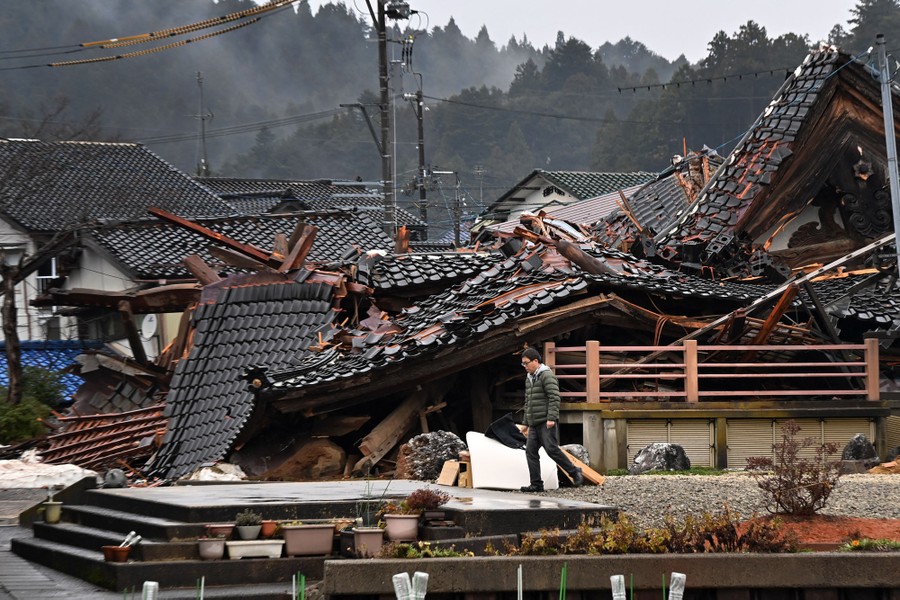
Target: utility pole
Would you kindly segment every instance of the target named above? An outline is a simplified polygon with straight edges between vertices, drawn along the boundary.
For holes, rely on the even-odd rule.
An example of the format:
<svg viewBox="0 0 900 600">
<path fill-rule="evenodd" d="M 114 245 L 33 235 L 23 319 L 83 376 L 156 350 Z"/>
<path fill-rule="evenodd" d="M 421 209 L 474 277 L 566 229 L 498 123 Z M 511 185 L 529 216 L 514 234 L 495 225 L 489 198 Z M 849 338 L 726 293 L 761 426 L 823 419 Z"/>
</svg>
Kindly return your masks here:
<svg viewBox="0 0 900 600">
<path fill-rule="evenodd" d="M 395 206 L 396 202 L 393 172 L 393 141 L 391 135 L 391 116 L 393 104 L 388 67 L 386 19 L 390 18 L 394 20 L 409 19 L 411 11 L 408 3 L 401 0 L 377 0 L 377 10 L 373 9 L 372 0 L 366 0 L 366 4 L 376 29 L 378 46 L 381 132 L 382 166 L 382 176 L 384 184 L 384 229 L 392 238 L 396 238 Z"/>
<path fill-rule="evenodd" d="M 199 89 L 199 114 L 195 116 L 200 120 L 200 156 L 196 169 L 197 175 L 203 177 L 208 177 L 212 174 L 209 167 L 206 139 L 205 123 L 207 118 L 211 120 L 214 115 L 205 112 L 203 90 L 203 80 L 202 73 L 197 71 L 197 81 Z"/>
<path fill-rule="evenodd" d="M 876 45 L 878 49 L 878 55 L 881 85 L 881 91 L 887 158 L 888 176 L 890 189 L 895 236 L 895 246 L 897 250 L 897 274 L 900 275 L 900 182 L 898 182 L 898 171 L 896 141 L 892 106 L 891 75 L 887 59 L 884 34 L 876 34 Z"/>
<path fill-rule="evenodd" d="M 421 87 L 421 78 L 420 84 L 418 89 L 415 94 L 404 94 L 404 98 L 414 100 L 417 120 L 418 132 L 417 148 L 418 150 L 418 179 L 417 183 L 419 190 L 419 214 L 422 221 L 428 224 L 427 201 L 426 187 L 425 183 L 427 175 L 425 159 L 424 120 L 424 108 L 423 93 Z M 425 239 L 427 239 L 427 230 L 426 228 Z"/>
<path fill-rule="evenodd" d="M 458 172 L 454 171 L 432 171 L 432 175 L 454 175 L 456 179 L 455 192 L 455 199 L 453 209 L 453 217 L 454 239 L 455 245 L 459 248 L 461 240 L 461 211 L 460 186 L 461 184 Z"/>
</svg>

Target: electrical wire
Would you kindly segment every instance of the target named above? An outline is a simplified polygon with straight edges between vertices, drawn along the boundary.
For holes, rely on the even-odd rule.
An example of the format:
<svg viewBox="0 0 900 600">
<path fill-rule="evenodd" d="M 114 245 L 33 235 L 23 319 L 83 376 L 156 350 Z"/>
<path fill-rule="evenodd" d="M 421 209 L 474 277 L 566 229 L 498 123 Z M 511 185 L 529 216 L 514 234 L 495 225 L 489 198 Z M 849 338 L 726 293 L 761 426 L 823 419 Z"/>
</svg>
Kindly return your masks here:
<svg viewBox="0 0 900 600">
<path fill-rule="evenodd" d="M 149 42 L 156 42 L 169 37 L 173 37 L 202 30 L 254 16 L 255 18 L 212 32 L 181 41 L 163 45 L 156 48 L 116 55 L 88 59 L 54 62 L 46 64 L 34 64 L 0 68 L 0 71 L 22 70 L 45 67 L 63 67 L 112 61 L 146 55 L 163 51 L 212 38 L 225 33 L 229 33 L 248 25 L 259 22 L 262 18 L 281 12 L 300 0 L 272 0 L 267 3 L 253 8 L 190 24 L 137 35 L 83 43 L 76 46 L 72 45 L 21 50 L 4 50 L 1 54 L 9 54 L 31 52 L 41 52 L 58 48 L 64 52 L 28 54 L 20 56 L 0 56 L 0 60 L 18 59 L 57 54 L 67 54 L 98 49 L 108 49 Z"/>
</svg>

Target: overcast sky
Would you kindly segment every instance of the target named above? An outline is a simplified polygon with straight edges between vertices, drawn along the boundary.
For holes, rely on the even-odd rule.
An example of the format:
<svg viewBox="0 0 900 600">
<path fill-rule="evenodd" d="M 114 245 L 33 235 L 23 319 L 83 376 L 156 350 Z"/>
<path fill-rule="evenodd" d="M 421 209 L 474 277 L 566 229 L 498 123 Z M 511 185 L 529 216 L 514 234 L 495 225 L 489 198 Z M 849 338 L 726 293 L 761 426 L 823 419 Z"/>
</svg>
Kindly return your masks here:
<svg viewBox="0 0 900 600">
<path fill-rule="evenodd" d="M 693 0 L 689 2 L 674 0 L 637 0 L 612 2 L 592 0 L 407 0 L 411 9 L 427 14 L 427 20 L 418 25 L 415 15 L 410 23 L 415 27 L 444 27 L 452 15 L 464 35 L 474 39 L 482 25 L 486 25 L 491 38 L 498 46 L 503 46 L 514 34 L 520 41 L 524 33 L 535 47 L 554 44 L 558 31 L 586 42 L 595 48 L 607 41 L 614 43 L 627 36 L 643 43 L 651 50 L 672 61 L 683 53 L 693 63 L 705 57 L 708 43 L 719 30 L 731 35 L 750 19 L 764 27 L 771 38 L 789 32 L 808 35 L 812 41 L 824 40 L 833 26 L 839 23 L 849 31 L 850 9 L 858 4 L 858 0 Z M 366 12 L 365 0 L 355 0 L 356 7 Z M 309 0 L 313 11 L 326 1 Z M 347 6 L 354 6 L 354 0 L 346 0 Z"/>
</svg>

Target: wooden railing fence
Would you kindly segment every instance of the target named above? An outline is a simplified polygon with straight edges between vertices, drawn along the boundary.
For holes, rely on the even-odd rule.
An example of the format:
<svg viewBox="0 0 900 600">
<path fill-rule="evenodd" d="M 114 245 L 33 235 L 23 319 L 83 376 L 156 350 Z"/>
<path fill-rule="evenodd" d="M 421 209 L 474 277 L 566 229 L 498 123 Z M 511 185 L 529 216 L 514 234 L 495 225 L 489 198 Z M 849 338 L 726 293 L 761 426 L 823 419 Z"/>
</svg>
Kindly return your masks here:
<svg viewBox="0 0 900 600">
<path fill-rule="evenodd" d="M 871 401 L 879 401 L 879 355 L 877 339 L 868 339 L 862 344 L 779 345 L 701 345 L 695 340 L 687 340 L 680 346 L 603 346 L 597 341 L 589 341 L 583 346 L 562 347 L 549 342 L 544 345 L 544 362 L 554 370 L 560 380 L 562 401 L 584 401 L 592 403 L 626 400 L 675 401 L 694 403 L 704 400 L 795 398 L 800 399 L 842 397 L 861 397 Z"/>
</svg>

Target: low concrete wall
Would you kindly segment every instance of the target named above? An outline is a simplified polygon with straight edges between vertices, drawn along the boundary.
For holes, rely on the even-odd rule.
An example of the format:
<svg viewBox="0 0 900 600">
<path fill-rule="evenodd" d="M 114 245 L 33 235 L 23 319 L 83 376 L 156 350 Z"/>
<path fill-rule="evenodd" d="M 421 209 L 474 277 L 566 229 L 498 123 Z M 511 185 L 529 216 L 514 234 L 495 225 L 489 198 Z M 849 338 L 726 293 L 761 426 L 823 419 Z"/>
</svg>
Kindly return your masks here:
<svg viewBox="0 0 900 600">
<path fill-rule="evenodd" d="M 894 553 L 830 553 L 769 554 L 689 554 L 525 557 L 491 557 L 408 560 L 383 559 L 326 561 L 324 572 L 324 593 L 330 597 L 393 594 L 392 576 L 397 573 L 422 571 L 429 574 L 428 595 L 459 593 L 476 594 L 491 594 L 517 591 L 517 566 L 523 565 L 523 585 L 526 592 L 547 592 L 559 590 L 561 569 L 567 563 L 567 590 L 572 591 L 610 591 L 610 575 L 622 574 L 635 590 L 661 590 L 663 578 L 668 582 L 671 572 L 685 573 L 688 590 L 721 590 L 721 598 L 750 598 L 749 590 L 782 590 L 786 588 L 816 590 L 816 598 L 838 598 L 837 590 L 860 589 L 894 590 L 886 598 L 900 598 L 900 554 Z"/>
</svg>

